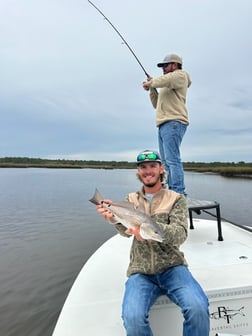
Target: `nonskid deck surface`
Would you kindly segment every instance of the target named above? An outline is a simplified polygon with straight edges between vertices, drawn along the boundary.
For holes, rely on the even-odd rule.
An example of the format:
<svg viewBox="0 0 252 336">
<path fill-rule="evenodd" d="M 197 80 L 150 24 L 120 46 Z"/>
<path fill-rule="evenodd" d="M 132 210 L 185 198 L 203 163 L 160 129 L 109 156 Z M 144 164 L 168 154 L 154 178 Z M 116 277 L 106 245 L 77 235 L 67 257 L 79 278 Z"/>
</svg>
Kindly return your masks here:
<svg viewBox="0 0 252 336">
<path fill-rule="evenodd" d="M 194 220 L 194 230 L 189 230 L 189 236 L 185 244 L 181 248 L 184 252 L 189 264 L 189 268 L 205 289 L 209 291 L 211 290 L 241 286 L 252 285 L 251 277 L 246 276 L 247 272 L 252 276 L 252 233 L 226 222 L 222 222 L 222 228 L 224 241 L 217 241 L 217 225 L 215 221 L 205 220 Z"/>
<path fill-rule="evenodd" d="M 180 248 L 184 251 L 190 270 L 205 290 L 209 298 L 212 317 L 211 322 L 212 327 L 210 335 L 214 336 L 219 332 L 225 333 L 229 331 L 230 326 L 236 329 L 238 335 L 251 334 L 252 326 L 248 320 L 248 310 L 251 318 L 252 312 L 252 234 L 228 223 L 222 222 L 222 228 L 224 241 L 217 241 L 218 234 L 216 221 L 198 219 L 194 219 L 194 230 L 189 230 L 189 235 L 185 244 Z M 53 336 L 75 336 L 88 335 L 121 336 L 125 335 L 121 320 L 121 304 L 128 263 L 131 240 L 120 236 L 115 235 L 100 247 L 86 263 L 77 278 L 69 294 L 58 321 Z M 166 335 L 167 327 L 167 316 L 169 316 L 169 329 L 174 336 L 181 336 L 182 328 L 182 317 L 178 308 L 165 297 L 160 297 L 153 307 L 150 316 L 154 334 L 161 336 Z M 170 322 L 177 321 L 172 328 Z M 236 335 L 232 328 L 230 333 Z M 233 310 L 234 317 L 229 311 Z M 245 305 L 247 309 L 241 309 Z"/>
</svg>

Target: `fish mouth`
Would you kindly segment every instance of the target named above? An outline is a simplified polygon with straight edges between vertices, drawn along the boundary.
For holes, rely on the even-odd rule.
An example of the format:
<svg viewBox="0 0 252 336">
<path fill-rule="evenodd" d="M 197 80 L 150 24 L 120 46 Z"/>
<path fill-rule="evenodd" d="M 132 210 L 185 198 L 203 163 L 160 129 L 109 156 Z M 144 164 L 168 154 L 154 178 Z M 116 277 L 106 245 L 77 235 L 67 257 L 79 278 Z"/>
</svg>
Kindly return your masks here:
<svg viewBox="0 0 252 336">
<path fill-rule="evenodd" d="M 152 240 L 160 242 L 163 242 L 164 239 L 161 233 L 157 232 L 146 233 L 144 229 L 140 228 L 140 234 L 142 238 L 148 240 Z"/>
</svg>

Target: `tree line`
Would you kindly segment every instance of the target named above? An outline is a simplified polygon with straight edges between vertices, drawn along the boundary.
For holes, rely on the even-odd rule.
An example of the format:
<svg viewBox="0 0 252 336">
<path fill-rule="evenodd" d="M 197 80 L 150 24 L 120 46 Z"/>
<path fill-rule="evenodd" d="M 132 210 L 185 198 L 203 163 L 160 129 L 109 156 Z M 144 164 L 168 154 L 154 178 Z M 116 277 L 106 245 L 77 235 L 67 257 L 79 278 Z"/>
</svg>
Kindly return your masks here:
<svg viewBox="0 0 252 336">
<path fill-rule="evenodd" d="M 78 160 L 56 159 L 43 159 L 39 158 L 19 157 L 2 157 L 0 160 L 0 168 L 27 168 L 31 167 L 44 168 L 73 168 L 108 169 L 132 169 L 136 167 L 136 162 L 120 161 L 109 161 L 87 160 Z M 183 162 L 183 166 L 186 171 L 219 173 L 224 176 L 239 177 L 252 177 L 252 162 L 246 162 L 242 161 L 238 162 L 193 162 Z"/>
</svg>

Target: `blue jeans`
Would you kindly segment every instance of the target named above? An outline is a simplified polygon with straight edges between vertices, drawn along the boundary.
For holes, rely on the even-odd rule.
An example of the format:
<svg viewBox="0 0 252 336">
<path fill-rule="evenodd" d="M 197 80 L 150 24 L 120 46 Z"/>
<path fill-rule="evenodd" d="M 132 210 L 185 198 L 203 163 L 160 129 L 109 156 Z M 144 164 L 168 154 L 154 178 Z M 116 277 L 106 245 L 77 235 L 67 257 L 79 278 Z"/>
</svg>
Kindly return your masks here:
<svg viewBox="0 0 252 336">
<path fill-rule="evenodd" d="M 148 319 L 149 310 L 159 296 L 165 294 L 176 304 L 180 307 L 184 317 L 183 332 L 183 336 L 209 336 L 209 331 L 210 327 L 208 305 L 208 300 L 202 289 L 196 280 L 195 280 L 186 266 L 175 266 L 160 274 L 156 275 L 133 274 L 128 279 L 125 286 L 125 291 L 122 308 L 122 316 L 127 336 L 153 336 Z"/>
<path fill-rule="evenodd" d="M 179 193 L 186 195 L 184 181 L 184 173 L 180 155 L 180 147 L 182 140 L 188 126 L 178 121 L 170 121 L 163 124 L 159 127 L 158 137 L 159 145 L 159 151 L 168 176 L 168 181 L 167 181 L 169 188 Z"/>
</svg>

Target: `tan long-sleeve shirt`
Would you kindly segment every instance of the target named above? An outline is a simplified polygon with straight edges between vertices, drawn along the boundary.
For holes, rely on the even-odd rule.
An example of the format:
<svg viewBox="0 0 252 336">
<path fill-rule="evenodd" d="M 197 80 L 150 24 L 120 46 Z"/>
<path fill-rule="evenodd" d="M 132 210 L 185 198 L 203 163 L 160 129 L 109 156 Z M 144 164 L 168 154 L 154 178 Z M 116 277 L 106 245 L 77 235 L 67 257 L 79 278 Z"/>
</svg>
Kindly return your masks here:
<svg viewBox="0 0 252 336">
<path fill-rule="evenodd" d="M 168 121 L 175 120 L 179 121 L 187 125 L 189 124 L 188 113 L 186 107 L 186 100 L 187 90 L 191 84 L 191 80 L 189 75 L 186 71 L 182 70 L 176 70 L 174 71 L 153 79 L 149 81 L 150 94 L 150 98 L 153 106 L 156 110 L 156 126 L 158 127 L 162 124 Z M 155 89 L 160 88 L 159 92 Z"/>
</svg>

